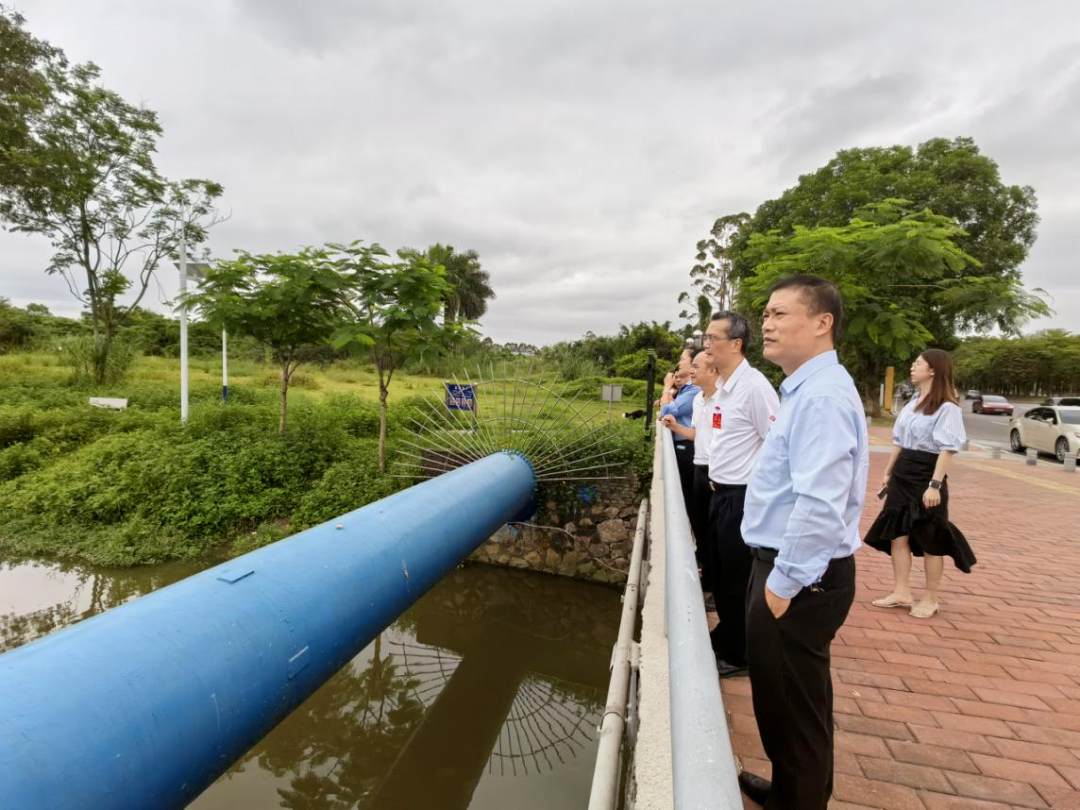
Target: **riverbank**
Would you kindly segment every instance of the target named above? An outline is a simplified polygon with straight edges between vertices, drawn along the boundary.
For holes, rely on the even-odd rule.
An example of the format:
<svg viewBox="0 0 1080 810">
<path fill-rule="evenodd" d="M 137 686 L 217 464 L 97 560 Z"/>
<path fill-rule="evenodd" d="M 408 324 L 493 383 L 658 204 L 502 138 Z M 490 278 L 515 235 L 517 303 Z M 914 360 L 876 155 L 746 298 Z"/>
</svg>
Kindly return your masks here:
<svg viewBox="0 0 1080 810">
<path fill-rule="evenodd" d="M 413 482 L 405 466 L 379 470 L 377 446 L 379 415 L 374 377 L 370 370 L 348 363 L 302 369 L 291 391 L 287 431 L 279 437 L 276 382 L 272 367 L 243 363 L 223 405 L 215 366 L 207 360 L 192 368 L 190 420 L 180 425 L 178 370 L 174 361 L 141 357 L 126 383 L 93 390 L 70 385 L 64 369 L 46 354 L 0 356 L 0 500 L 6 516 L 0 531 L 0 555 L 9 559 L 43 557 L 117 568 L 173 560 L 222 559 L 246 552 L 389 495 Z M 388 457 L 394 462 L 415 426 L 431 419 L 422 397 L 439 398 L 443 382 L 432 377 L 395 376 L 389 413 Z M 627 470 L 647 466 L 642 450 L 640 422 L 614 421 L 610 444 L 612 465 Z M 89 407 L 89 395 L 127 398 L 128 408 L 117 411 Z M 597 393 L 576 407 L 607 418 Z"/>
</svg>

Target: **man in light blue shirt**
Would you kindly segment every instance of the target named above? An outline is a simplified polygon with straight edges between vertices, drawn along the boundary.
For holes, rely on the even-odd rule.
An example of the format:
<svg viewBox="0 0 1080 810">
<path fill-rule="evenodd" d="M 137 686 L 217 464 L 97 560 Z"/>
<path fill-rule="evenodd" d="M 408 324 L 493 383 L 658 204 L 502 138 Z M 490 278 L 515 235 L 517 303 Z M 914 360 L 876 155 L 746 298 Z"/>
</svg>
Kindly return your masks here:
<svg viewBox="0 0 1080 810">
<path fill-rule="evenodd" d="M 868 474 L 868 442 L 862 402 L 849 373 L 839 364 L 835 349 L 842 321 L 842 301 L 837 287 L 821 277 L 804 275 L 787 278 L 775 285 L 765 311 L 762 331 L 764 356 L 788 375 L 780 387 L 782 400 L 777 420 L 759 452 L 748 485 L 741 535 L 755 557 L 747 599 L 747 653 L 755 713 L 764 748 L 773 766 L 772 783 L 746 772 L 739 775 L 743 793 L 771 810 L 826 810 L 833 783 L 833 731 L 830 643 L 849 612 L 855 589 L 854 551 L 861 545 L 858 529 Z"/>
<path fill-rule="evenodd" d="M 660 420 L 667 416 L 673 416 L 678 424 L 685 428 L 691 427 L 693 415 L 693 402 L 701 388 L 690 381 L 691 364 L 694 356 L 703 350 L 686 350 L 681 356 L 677 370 L 668 374 L 664 381 L 665 388 L 661 401 Z M 671 432 L 671 437 L 674 444 L 684 502 L 688 515 L 692 512 L 693 486 L 693 462 L 694 448 L 693 441 Z"/>
<path fill-rule="evenodd" d="M 661 400 L 659 419 L 669 415 L 674 416 L 678 424 L 686 428 L 692 428 L 693 400 L 702 389 L 690 381 L 690 368 L 693 357 L 702 350 L 698 349 L 683 356 L 676 371 L 669 373 L 665 380 L 665 390 Z"/>
</svg>

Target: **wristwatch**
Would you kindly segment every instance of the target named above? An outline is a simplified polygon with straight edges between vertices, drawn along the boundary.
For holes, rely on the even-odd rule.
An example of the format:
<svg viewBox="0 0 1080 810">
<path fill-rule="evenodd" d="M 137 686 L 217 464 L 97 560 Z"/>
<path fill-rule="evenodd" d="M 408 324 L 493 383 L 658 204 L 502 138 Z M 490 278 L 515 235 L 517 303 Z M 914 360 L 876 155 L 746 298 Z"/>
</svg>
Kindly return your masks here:
<svg viewBox="0 0 1080 810">
<path fill-rule="evenodd" d="M 942 482 L 937 480 L 932 479 L 929 484 L 929 488 L 936 490 L 940 490 L 942 487 Z"/>
</svg>

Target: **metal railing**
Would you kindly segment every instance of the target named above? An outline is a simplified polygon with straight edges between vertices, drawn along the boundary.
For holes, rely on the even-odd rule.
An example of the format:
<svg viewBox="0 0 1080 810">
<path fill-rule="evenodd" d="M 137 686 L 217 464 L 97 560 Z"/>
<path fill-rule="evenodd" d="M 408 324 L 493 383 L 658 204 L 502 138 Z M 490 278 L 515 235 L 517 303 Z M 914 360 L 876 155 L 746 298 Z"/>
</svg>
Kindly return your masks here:
<svg viewBox="0 0 1080 810">
<path fill-rule="evenodd" d="M 743 808 L 733 753 L 727 728 L 714 655 L 711 646 L 689 522 L 682 493 L 674 447 L 667 431 L 661 431 L 658 440 L 661 444 L 665 537 L 665 608 L 670 686 L 670 716 L 674 804 L 676 810 Z"/>
<path fill-rule="evenodd" d="M 648 500 L 643 498 L 639 511 L 626 588 L 623 595 L 623 606 L 619 632 L 612 659 L 612 672 L 604 714 L 600 726 L 600 737 L 589 802 L 589 810 L 613 810 L 617 805 L 623 734 L 627 724 L 628 694 L 630 690 L 633 652 L 635 646 L 634 634 L 639 606 L 639 590 L 648 514 Z"/>
</svg>

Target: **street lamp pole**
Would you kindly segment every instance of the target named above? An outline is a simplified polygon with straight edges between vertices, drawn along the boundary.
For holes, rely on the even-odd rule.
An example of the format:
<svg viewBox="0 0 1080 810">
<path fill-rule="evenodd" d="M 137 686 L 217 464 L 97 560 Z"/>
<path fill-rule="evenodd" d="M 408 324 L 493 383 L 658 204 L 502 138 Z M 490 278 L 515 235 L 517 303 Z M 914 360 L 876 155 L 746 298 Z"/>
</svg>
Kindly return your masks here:
<svg viewBox="0 0 1080 810">
<path fill-rule="evenodd" d="M 227 402 L 228 388 L 227 365 L 227 334 L 225 328 L 222 331 L 222 391 L 223 403 Z"/>
<path fill-rule="evenodd" d="M 188 333 L 187 310 L 182 306 L 180 312 L 181 395 L 181 423 L 187 423 L 189 412 L 188 345 Z M 187 269 L 186 242 L 183 228 L 181 228 L 179 247 L 179 261 L 180 289 L 181 301 L 186 293 Z"/>
</svg>

